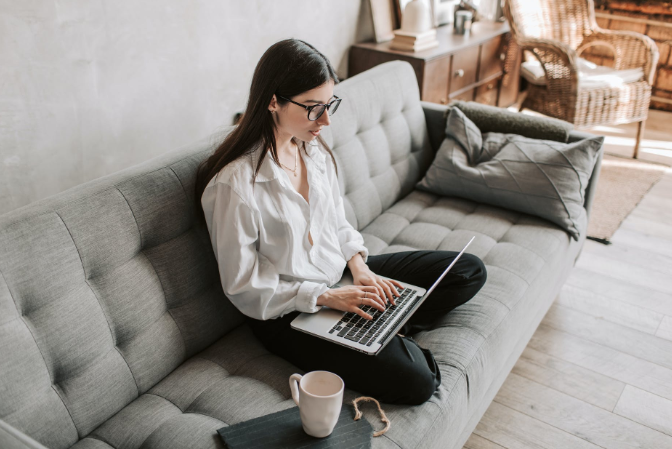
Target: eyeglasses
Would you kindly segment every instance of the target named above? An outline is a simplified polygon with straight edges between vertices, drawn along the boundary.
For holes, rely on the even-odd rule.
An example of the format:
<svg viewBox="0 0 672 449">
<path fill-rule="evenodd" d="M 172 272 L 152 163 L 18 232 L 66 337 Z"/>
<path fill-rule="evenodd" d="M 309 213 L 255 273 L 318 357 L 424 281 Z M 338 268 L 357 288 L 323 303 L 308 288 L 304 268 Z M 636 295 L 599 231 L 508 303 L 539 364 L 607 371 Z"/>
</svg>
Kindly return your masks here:
<svg viewBox="0 0 672 449">
<path fill-rule="evenodd" d="M 334 100 L 326 104 L 316 104 L 311 106 L 307 106 L 303 104 L 295 102 L 288 98 L 278 95 L 278 97 L 304 108 L 308 111 L 308 119 L 311 121 L 315 121 L 321 117 L 325 110 L 327 110 L 329 116 L 333 115 L 336 111 L 342 99 L 334 95 Z"/>
</svg>

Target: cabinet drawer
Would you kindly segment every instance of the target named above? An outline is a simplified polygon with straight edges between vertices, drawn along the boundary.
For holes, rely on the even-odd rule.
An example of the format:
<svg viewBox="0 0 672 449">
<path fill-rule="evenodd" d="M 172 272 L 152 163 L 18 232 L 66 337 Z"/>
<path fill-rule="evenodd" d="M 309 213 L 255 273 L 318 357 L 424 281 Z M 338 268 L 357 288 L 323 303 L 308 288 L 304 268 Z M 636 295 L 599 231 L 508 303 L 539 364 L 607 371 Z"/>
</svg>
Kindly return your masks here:
<svg viewBox="0 0 672 449">
<path fill-rule="evenodd" d="M 422 100 L 437 103 L 444 104 L 448 104 L 448 74 L 450 70 L 450 56 L 444 57 L 426 62 L 422 86 Z"/>
<path fill-rule="evenodd" d="M 495 37 L 482 45 L 480 56 L 480 66 L 478 79 L 482 80 L 502 73 L 503 69 L 503 64 L 506 56 L 503 52 L 502 43 L 502 36 Z"/>
<path fill-rule="evenodd" d="M 450 93 L 455 92 L 467 86 L 476 82 L 479 53 L 478 48 L 475 47 L 462 50 L 453 54 L 452 59 L 452 66 L 450 76 Z"/>
<path fill-rule="evenodd" d="M 476 90 L 476 96 L 474 101 L 484 104 L 496 106 L 497 104 L 498 95 L 500 79 L 497 78 L 479 86 Z"/>
</svg>

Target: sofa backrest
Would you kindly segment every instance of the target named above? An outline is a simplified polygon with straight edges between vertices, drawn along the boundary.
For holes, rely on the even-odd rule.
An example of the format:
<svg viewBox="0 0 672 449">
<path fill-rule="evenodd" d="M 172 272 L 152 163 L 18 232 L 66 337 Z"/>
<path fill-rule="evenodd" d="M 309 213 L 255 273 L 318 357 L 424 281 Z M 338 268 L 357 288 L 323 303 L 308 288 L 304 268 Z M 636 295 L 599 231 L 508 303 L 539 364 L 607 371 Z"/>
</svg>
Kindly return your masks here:
<svg viewBox="0 0 672 449">
<path fill-rule="evenodd" d="M 131 168 L 98 179 L 0 216 L 0 419 L 53 448 L 69 447 L 166 376 L 187 358 L 210 345 L 244 321 L 242 314 L 225 298 L 207 229 L 195 219 L 193 193 L 196 169 L 231 128 Z M 335 154 L 349 222 L 360 229 L 412 189 L 431 163 L 432 155 L 415 75 L 409 63 L 392 61 L 343 82 L 334 89 L 344 101 L 324 135 Z"/>
<path fill-rule="evenodd" d="M 188 357 L 204 349 L 244 320 L 242 314 L 225 298 L 219 278 L 216 261 L 205 225 L 195 225 L 193 195 L 196 167 L 211 151 L 216 139 L 212 137 L 134 167 L 82 185 L 0 216 L 0 419 L 53 448 L 69 447 L 171 372 Z"/>
<path fill-rule="evenodd" d="M 325 128 L 323 135 L 334 154 L 339 172 L 339 184 L 348 221 L 358 230 L 362 229 L 397 201 L 410 193 L 429 167 L 435 155 L 430 144 L 416 76 L 411 64 L 404 61 L 392 61 L 377 66 L 342 82 L 335 86 L 334 93 L 343 99 L 329 127 Z"/>
</svg>

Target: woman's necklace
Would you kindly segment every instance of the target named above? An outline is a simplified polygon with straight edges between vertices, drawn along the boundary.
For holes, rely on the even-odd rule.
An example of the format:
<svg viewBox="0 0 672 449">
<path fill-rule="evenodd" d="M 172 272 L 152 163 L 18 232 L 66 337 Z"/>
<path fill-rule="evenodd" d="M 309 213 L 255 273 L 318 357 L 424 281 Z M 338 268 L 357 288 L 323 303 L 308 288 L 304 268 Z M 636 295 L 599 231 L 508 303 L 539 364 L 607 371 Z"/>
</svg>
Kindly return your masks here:
<svg viewBox="0 0 672 449">
<path fill-rule="evenodd" d="M 293 170 L 280 162 L 281 165 L 288 170 L 292 171 L 295 177 L 297 177 L 298 176 L 296 172 L 298 165 L 298 145 L 295 144 L 296 148 L 295 153 L 295 166 Z"/>
</svg>

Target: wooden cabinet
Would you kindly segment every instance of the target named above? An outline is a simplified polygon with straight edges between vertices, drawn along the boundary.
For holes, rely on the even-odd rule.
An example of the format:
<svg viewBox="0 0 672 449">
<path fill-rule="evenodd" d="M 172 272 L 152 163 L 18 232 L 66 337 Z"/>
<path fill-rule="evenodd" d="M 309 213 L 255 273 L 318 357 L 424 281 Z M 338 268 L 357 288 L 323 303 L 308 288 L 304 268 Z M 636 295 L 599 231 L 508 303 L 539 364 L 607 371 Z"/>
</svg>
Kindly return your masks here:
<svg viewBox="0 0 672 449">
<path fill-rule="evenodd" d="M 500 78 L 495 78 L 490 81 L 483 84 L 476 88 L 475 93 L 475 97 L 474 101 L 481 103 L 495 106 L 497 104 L 499 89 Z"/>
<path fill-rule="evenodd" d="M 409 62 L 413 67 L 417 77 L 422 100 L 444 104 L 454 100 L 474 101 L 506 108 L 515 102 L 518 94 L 519 82 L 520 52 L 513 41 L 509 32 L 508 24 L 497 22 L 475 22 L 469 35 L 455 35 L 450 24 L 437 28 L 438 47 L 416 53 L 389 49 L 391 43 L 359 43 L 350 48 L 348 76 L 353 76 L 382 63 L 394 60 L 403 60 Z"/>
<path fill-rule="evenodd" d="M 467 48 L 456 52 L 452 56 L 452 67 L 449 76 L 449 92 L 452 94 L 459 91 L 463 91 L 468 86 L 472 86 L 477 80 L 477 73 L 479 58 L 479 52 L 471 48 Z"/>
</svg>

